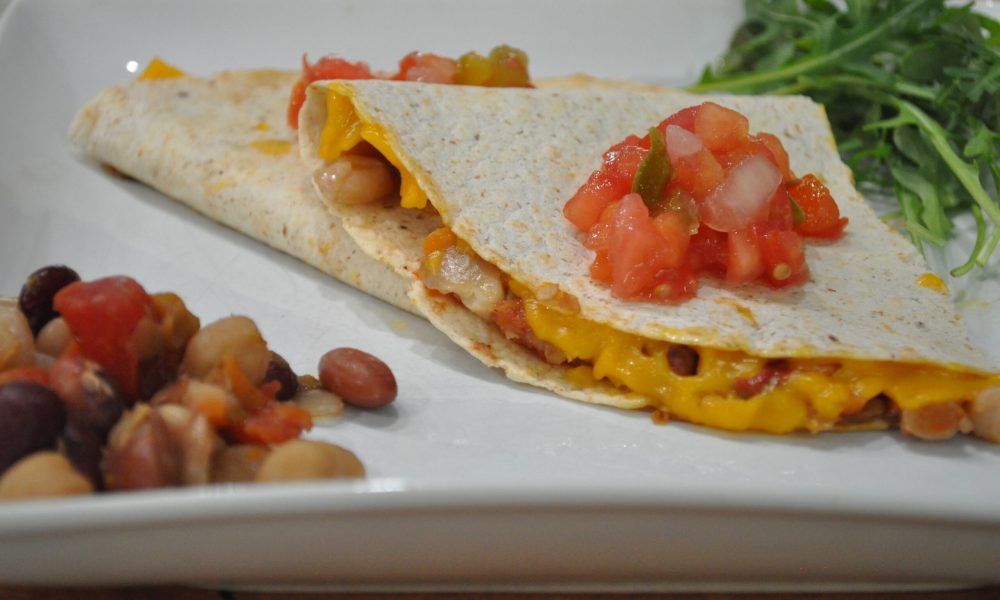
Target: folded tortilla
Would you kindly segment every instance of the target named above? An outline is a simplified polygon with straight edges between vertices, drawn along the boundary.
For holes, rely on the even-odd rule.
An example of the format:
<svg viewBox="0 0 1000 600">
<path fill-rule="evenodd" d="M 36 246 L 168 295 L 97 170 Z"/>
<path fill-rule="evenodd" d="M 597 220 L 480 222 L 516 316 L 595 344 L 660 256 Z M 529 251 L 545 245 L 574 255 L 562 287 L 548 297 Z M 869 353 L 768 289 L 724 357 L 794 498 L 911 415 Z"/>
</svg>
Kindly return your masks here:
<svg viewBox="0 0 1000 600">
<path fill-rule="evenodd" d="M 313 193 L 309 170 L 299 161 L 296 134 L 285 121 L 289 92 L 300 74 L 294 71 L 260 70 L 225 72 L 207 79 L 194 77 L 137 80 L 105 88 L 76 114 L 68 135 L 86 154 L 122 173 L 156 189 L 219 222 L 290 255 L 327 274 L 407 311 L 418 312 L 407 297 L 409 282 L 401 279 L 392 269 L 360 249 L 352 236 L 345 233 L 337 219 L 326 210 Z"/>
<path fill-rule="evenodd" d="M 411 281 L 410 297 L 431 322 L 487 365 L 502 368 L 510 378 L 588 402 L 631 408 L 651 406 L 679 419 L 725 428 L 776 431 L 842 429 L 867 401 L 886 395 L 903 411 L 944 403 L 968 404 L 976 392 L 998 381 L 986 356 L 972 346 L 946 293 L 923 284 L 927 268 L 911 244 L 879 219 L 853 187 L 850 171 L 840 160 L 822 107 L 802 97 L 719 97 L 713 99 L 748 116 L 752 131 L 768 131 L 781 138 L 796 173 L 818 173 L 851 221 L 845 237 L 833 243 L 807 243 L 811 280 L 799 288 L 775 290 L 756 285 L 733 287 L 703 277 L 697 297 L 676 306 L 620 301 L 588 276 L 591 255 L 562 213 L 562 206 L 600 163 L 602 152 L 630 133 L 641 132 L 678 110 L 705 99 L 681 93 L 647 93 L 606 90 L 509 90 L 360 81 L 313 83 L 300 116 L 301 152 L 309 171 L 320 168 L 363 139 L 380 151 L 401 173 L 402 180 L 428 199 L 433 211 L 400 208 L 397 204 L 349 205 L 327 203 L 362 249 Z M 564 350 L 573 362 L 551 365 L 454 299 L 425 288 L 418 277 L 425 229 L 399 227 L 412 214 L 435 214 L 480 257 L 504 272 L 527 305 L 533 333 Z M 747 399 L 734 397 L 723 382 L 734 369 L 751 373 L 775 359 L 794 359 L 794 374 L 770 392 Z M 671 375 L 663 355 L 671 345 L 695 346 L 702 358 L 697 377 Z M 579 301 L 571 315 L 542 301 L 540 291 L 554 286 Z"/>
<path fill-rule="evenodd" d="M 210 218 L 300 260 L 325 273 L 400 308 L 422 316 L 407 295 L 413 277 L 402 265 L 409 262 L 396 253 L 417 247 L 412 244 L 442 224 L 437 214 L 392 209 L 399 203 L 390 201 L 383 207 L 389 215 L 366 208 L 335 215 L 326 210 L 313 191 L 310 170 L 299 160 L 296 133 L 285 120 L 290 91 L 301 72 L 280 70 L 226 71 L 208 78 L 182 77 L 139 79 L 107 87 L 80 109 L 69 127 L 69 138 L 88 155 L 116 171 L 158 190 Z M 602 81 L 578 75 L 539 81 L 537 85 L 558 89 L 584 87 L 605 88 L 626 86 L 637 90 L 654 90 L 656 86 L 630 82 Z M 380 231 L 377 238 L 370 235 L 372 214 L 394 224 Z"/>
</svg>

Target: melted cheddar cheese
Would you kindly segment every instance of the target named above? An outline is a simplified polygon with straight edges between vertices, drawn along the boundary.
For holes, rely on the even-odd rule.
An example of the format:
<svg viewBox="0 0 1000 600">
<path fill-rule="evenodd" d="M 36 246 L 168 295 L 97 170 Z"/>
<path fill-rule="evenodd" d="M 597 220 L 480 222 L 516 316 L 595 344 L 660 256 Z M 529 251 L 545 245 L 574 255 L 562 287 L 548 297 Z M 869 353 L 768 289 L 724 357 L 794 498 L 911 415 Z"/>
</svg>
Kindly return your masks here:
<svg viewBox="0 0 1000 600">
<path fill-rule="evenodd" d="M 676 375 L 670 368 L 666 355 L 672 343 L 623 332 L 585 319 L 550 302 L 536 299 L 526 287 L 510 280 L 510 290 L 522 300 L 530 329 L 539 339 L 560 349 L 575 365 L 567 371 L 566 378 L 580 387 L 595 387 L 604 381 L 648 398 L 648 405 L 665 411 L 673 418 L 727 430 L 777 433 L 829 430 L 844 416 L 861 411 L 868 401 L 883 393 L 904 411 L 932 404 L 970 401 L 979 390 L 1000 385 L 1000 375 L 985 376 L 932 365 L 843 359 L 787 359 L 788 373 L 750 398 L 740 398 L 733 389 L 737 380 L 755 377 L 775 358 L 755 357 L 739 351 L 694 346 L 699 356 L 697 373 L 687 376 Z M 383 128 L 359 118 L 349 98 L 349 89 L 330 83 L 327 98 L 327 118 L 322 131 L 318 155 L 330 162 L 365 140 L 400 171 L 401 178 L 401 202 L 404 207 L 423 208 L 428 199 L 396 155 Z M 462 243 L 451 235 L 450 243 Z"/>
<path fill-rule="evenodd" d="M 403 208 L 424 208 L 427 203 L 427 198 L 411 174 L 402 164 L 392 147 L 383 129 L 375 123 L 362 120 L 354 109 L 350 99 L 336 84 L 330 84 L 327 99 L 327 116 L 321 135 L 318 151 L 319 157 L 329 162 L 334 160 L 363 141 L 367 142 L 373 147 L 391 164 L 399 171 L 401 178 L 400 195 Z"/>
<path fill-rule="evenodd" d="M 771 359 L 751 356 L 745 353 L 698 346 L 699 364 L 696 375 L 680 376 L 671 371 L 666 355 L 671 343 L 622 332 L 562 311 L 530 297 L 523 297 L 526 317 L 534 334 L 583 364 L 570 370 L 568 377 L 576 385 L 592 386 L 602 379 L 650 398 L 650 404 L 682 420 L 728 430 L 750 430 L 779 433 L 803 430 L 814 432 L 832 428 L 840 417 L 861 410 L 869 400 L 881 393 L 891 398 L 900 409 L 909 410 L 936 403 L 970 400 L 980 389 L 1000 384 L 1000 378 L 960 372 L 933 365 L 838 359 L 788 359 L 789 373 L 770 387 L 748 399 L 740 398 L 734 391 L 735 381 L 756 376 Z"/>
</svg>

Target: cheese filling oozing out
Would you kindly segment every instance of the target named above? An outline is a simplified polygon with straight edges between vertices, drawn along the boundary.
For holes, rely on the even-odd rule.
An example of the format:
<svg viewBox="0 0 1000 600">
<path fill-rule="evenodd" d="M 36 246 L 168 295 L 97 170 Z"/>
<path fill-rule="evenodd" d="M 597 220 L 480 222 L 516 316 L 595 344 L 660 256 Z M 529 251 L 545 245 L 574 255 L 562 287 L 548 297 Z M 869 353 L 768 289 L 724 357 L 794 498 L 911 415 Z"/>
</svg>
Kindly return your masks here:
<svg viewBox="0 0 1000 600">
<path fill-rule="evenodd" d="M 777 359 L 752 356 L 740 351 L 695 347 L 699 360 L 695 375 L 679 375 L 670 368 L 667 353 L 673 344 L 611 329 L 549 302 L 537 300 L 528 288 L 508 279 L 508 291 L 523 303 L 524 314 L 534 336 L 560 350 L 569 362 L 565 377 L 580 387 L 596 387 L 607 381 L 620 389 L 645 396 L 649 406 L 656 407 L 681 420 L 727 430 L 778 433 L 828 430 L 844 418 L 862 411 L 870 401 L 884 395 L 903 412 L 934 404 L 969 402 L 980 390 L 1000 385 L 1000 376 L 985 376 L 928 364 L 903 363 L 835 358 L 783 359 L 780 376 L 772 377 L 763 388 L 748 397 L 737 392 L 740 382 L 758 377 Z M 344 89 L 332 83 L 327 98 L 327 115 L 318 150 L 319 157 L 330 162 L 365 140 L 401 173 L 401 206 L 422 209 L 428 200 L 411 174 L 404 168 L 380 125 L 360 119 Z"/>
</svg>

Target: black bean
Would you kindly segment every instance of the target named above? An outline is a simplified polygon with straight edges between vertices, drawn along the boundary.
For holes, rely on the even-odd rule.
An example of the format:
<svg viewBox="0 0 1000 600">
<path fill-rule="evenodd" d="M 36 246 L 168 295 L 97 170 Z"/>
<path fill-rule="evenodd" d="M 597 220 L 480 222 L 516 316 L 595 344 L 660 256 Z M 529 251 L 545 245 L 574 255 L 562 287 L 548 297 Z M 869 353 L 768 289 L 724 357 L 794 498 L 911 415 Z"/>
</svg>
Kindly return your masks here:
<svg viewBox="0 0 1000 600">
<path fill-rule="evenodd" d="M 699 358 L 697 351 L 690 347 L 685 345 L 674 345 L 669 348 L 667 354 L 668 363 L 671 369 L 676 375 L 683 376 L 691 376 L 697 373 Z"/>
<path fill-rule="evenodd" d="M 62 434 L 62 442 L 63 452 L 77 471 L 88 479 L 95 488 L 99 490 L 103 488 L 103 478 L 101 469 L 104 441 L 105 436 L 90 424 L 71 415 Z"/>
<path fill-rule="evenodd" d="M 80 280 L 79 275 L 72 269 L 63 265 L 53 265 L 41 268 L 29 275 L 20 292 L 19 299 L 19 307 L 21 311 L 27 318 L 33 334 L 37 335 L 41 328 L 58 315 L 53 305 L 53 299 L 57 292 L 67 285 Z"/>
<path fill-rule="evenodd" d="M 298 378 L 286 360 L 275 352 L 271 351 L 268 365 L 264 378 L 264 382 L 276 381 L 281 385 L 276 395 L 277 400 L 286 400 L 290 399 L 297 393 L 299 386 Z"/>
<path fill-rule="evenodd" d="M 0 472 L 4 471 L 12 464 L 21 458 L 35 451 L 54 447 L 65 424 L 66 416 L 63 404 L 57 394 L 45 385 L 27 381 L 13 381 L 0 386 Z"/>
</svg>

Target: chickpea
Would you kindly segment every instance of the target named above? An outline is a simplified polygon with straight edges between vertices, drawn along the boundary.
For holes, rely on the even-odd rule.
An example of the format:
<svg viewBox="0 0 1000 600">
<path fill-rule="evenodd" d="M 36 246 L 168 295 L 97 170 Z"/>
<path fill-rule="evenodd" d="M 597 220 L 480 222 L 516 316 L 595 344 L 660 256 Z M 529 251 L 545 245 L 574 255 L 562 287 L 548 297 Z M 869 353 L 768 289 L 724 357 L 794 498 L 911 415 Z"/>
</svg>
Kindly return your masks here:
<svg viewBox="0 0 1000 600">
<path fill-rule="evenodd" d="M 18 308 L 17 301 L 11 298 L 0 298 L 0 371 L 15 367 L 33 364 L 35 351 L 33 334 L 27 319 Z"/>
<path fill-rule="evenodd" d="M 228 446 L 216 453 L 213 459 L 211 470 L 211 482 L 216 483 L 228 483 L 253 482 L 261 465 L 268 455 L 269 449 L 264 446 L 245 444 Z"/>
<path fill-rule="evenodd" d="M 42 451 L 31 454 L 22 459 L 9 468 L 0 479 L 0 500 L 13 500 L 44 497 L 57 497 L 92 493 L 94 488 L 90 481 L 75 470 L 67 458 L 56 451 Z"/>
<path fill-rule="evenodd" d="M 275 447 L 261 465 L 256 476 L 257 482 L 268 482 L 351 477 L 364 477 L 364 467 L 353 453 L 341 447 L 323 442 L 296 439 L 286 442 Z"/>
<path fill-rule="evenodd" d="M 270 352 L 255 323 L 245 316 L 231 316 L 214 322 L 202 328 L 192 335 L 188 343 L 181 365 L 181 371 L 193 377 L 202 377 L 214 369 L 225 355 L 232 355 L 240 368 L 254 384 L 259 384 L 264 380 L 270 360 Z"/>
<path fill-rule="evenodd" d="M 1000 388 L 994 387 L 980 391 L 975 397 L 971 407 L 970 414 L 973 424 L 973 431 L 976 436 L 1000 444 Z"/>
<path fill-rule="evenodd" d="M 351 205 L 374 202 L 398 190 L 398 185 L 384 159 L 348 154 L 331 163 L 320 168 L 313 174 L 313 182 L 321 197 L 332 203 Z"/>
<path fill-rule="evenodd" d="M 324 388 L 341 397 L 346 403 L 363 408 L 377 408 L 390 403 L 396 398 L 397 386 L 393 373 L 386 364 L 379 359 L 363 351 L 352 348 L 338 348 L 325 353 L 319 361 L 319 376 Z"/>
<path fill-rule="evenodd" d="M 61 317 L 57 317 L 42 327 L 37 336 L 35 342 L 37 351 L 45 355 L 55 357 L 59 356 L 62 352 L 69 344 L 71 340 L 71 334 L 67 324 Z"/>
</svg>

